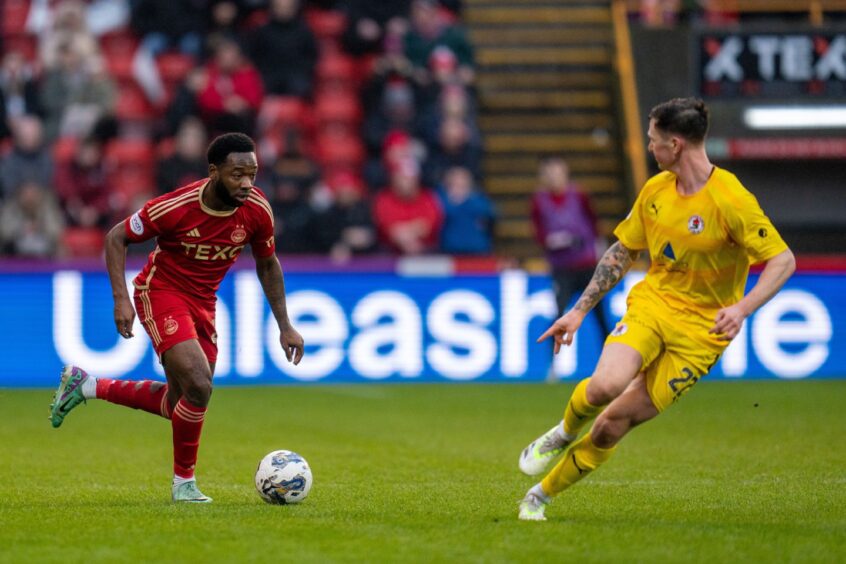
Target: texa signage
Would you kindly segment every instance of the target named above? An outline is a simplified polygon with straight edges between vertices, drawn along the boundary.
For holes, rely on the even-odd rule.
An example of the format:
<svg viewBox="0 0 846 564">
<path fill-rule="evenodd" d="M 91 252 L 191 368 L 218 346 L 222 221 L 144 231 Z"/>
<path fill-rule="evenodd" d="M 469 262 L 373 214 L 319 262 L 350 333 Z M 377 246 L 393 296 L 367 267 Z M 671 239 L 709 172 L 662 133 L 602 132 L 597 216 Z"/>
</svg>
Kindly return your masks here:
<svg viewBox="0 0 846 564">
<path fill-rule="evenodd" d="M 694 35 L 699 62 L 697 67 L 700 95 L 707 97 L 739 97 L 780 98 L 800 96 L 812 98 L 834 97 L 846 95 L 846 33 L 822 32 L 766 32 L 738 33 L 709 31 Z"/>
</svg>

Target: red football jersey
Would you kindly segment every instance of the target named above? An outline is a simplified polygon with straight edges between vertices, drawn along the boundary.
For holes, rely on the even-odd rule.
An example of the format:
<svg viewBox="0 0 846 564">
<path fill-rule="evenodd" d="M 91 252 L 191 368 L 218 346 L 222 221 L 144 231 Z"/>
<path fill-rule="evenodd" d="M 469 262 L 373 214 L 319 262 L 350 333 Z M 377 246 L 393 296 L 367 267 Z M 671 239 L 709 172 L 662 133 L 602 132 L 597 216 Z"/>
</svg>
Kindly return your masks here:
<svg viewBox="0 0 846 564">
<path fill-rule="evenodd" d="M 221 281 L 244 247 L 250 243 L 254 256 L 262 258 L 272 255 L 275 251 L 273 214 L 269 203 L 263 193 L 255 186 L 245 204 L 231 211 L 218 211 L 208 208 L 202 201 L 203 192 L 209 184 L 209 179 L 204 179 L 151 200 L 123 223 L 129 241 L 140 242 L 157 236 L 157 246 L 149 256 L 148 262 L 133 282 L 137 289 L 166 289 L 186 292 L 202 299 L 213 299 Z"/>
</svg>

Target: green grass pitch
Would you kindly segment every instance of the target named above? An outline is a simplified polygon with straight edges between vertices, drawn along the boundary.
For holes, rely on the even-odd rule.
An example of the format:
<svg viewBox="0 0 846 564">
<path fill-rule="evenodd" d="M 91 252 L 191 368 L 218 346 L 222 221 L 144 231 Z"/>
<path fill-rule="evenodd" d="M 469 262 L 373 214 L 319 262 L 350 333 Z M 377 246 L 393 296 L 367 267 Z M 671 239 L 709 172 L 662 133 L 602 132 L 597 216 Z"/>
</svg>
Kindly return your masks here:
<svg viewBox="0 0 846 564">
<path fill-rule="evenodd" d="M 95 400 L 78 408 L 58 431 L 51 428 L 46 416 L 51 390 L 0 392 L 0 562 L 329 562 L 333 561 L 510 562 L 846 562 L 846 381 L 804 381 L 796 382 L 704 382 L 663 416 L 633 431 L 606 465 L 557 499 L 548 510 L 548 523 L 527 523 L 516 520 L 517 502 L 534 480 L 519 473 L 516 463 L 520 449 L 559 418 L 573 384 L 371 385 L 216 389 L 206 421 L 198 469 L 199 485 L 216 500 L 209 506 L 173 506 L 169 500 L 171 455 L 169 423 L 153 416 Z M 308 499 L 298 506 L 270 506 L 261 501 L 253 486 L 253 470 L 264 453 L 281 448 L 294 450 L 309 459 L 316 481 Z"/>
</svg>

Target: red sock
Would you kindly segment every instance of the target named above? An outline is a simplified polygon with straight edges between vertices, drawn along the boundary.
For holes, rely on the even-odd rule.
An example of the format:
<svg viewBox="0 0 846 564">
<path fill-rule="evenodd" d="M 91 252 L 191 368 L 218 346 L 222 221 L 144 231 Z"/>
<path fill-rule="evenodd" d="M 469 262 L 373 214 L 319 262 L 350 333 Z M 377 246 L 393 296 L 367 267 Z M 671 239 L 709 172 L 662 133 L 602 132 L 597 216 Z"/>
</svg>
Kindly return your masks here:
<svg viewBox="0 0 846 564">
<path fill-rule="evenodd" d="M 105 378 L 98 378 L 96 386 L 96 397 L 110 402 L 141 410 L 170 419 L 171 408 L 167 399 L 168 385 L 147 380 L 139 381 L 116 380 Z"/>
<path fill-rule="evenodd" d="M 202 427 L 207 408 L 194 406 L 188 403 L 184 398 L 180 398 L 173 410 L 172 419 L 174 458 L 174 474 L 182 478 L 193 478 Z"/>
</svg>

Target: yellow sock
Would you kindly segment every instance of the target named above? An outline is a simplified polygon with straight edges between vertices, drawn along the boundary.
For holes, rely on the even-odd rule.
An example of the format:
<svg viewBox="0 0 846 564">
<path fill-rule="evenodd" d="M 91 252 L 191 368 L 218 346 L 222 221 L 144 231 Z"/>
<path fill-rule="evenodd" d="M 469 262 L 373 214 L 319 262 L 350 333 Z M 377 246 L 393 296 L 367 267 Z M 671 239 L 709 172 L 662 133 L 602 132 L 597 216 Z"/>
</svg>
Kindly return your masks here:
<svg viewBox="0 0 846 564">
<path fill-rule="evenodd" d="M 565 455 L 543 480 L 540 485 L 547 496 L 554 496 L 566 489 L 587 475 L 610 458 L 617 446 L 606 449 L 599 448 L 593 444 L 589 432 L 587 434 L 571 446 Z"/>
<path fill-rule="evenodd" d="M 586 378 L 578 383 L 565 409 L 564 418 L 564 431 L 573 437 L 577 436 L 583 427 L 604 409 L 605 405 L 595 406 L 587 401 L 586 390 L 590 378 Z"/>
</svg>

